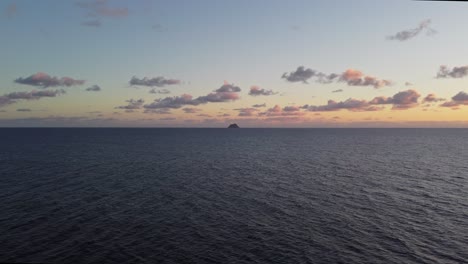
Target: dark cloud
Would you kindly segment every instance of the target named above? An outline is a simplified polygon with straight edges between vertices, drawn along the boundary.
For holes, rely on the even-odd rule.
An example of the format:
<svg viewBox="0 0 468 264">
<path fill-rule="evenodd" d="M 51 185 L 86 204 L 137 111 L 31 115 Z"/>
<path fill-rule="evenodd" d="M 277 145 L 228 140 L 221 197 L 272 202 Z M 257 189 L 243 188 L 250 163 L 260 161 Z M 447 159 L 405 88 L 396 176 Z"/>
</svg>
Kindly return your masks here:
<svg viewBox="0 0 468 264">
<path fill-rule="evenodd" d="M 449 107 L 453 109 L 458 109 L 458 107 L 464 105 L 468 105 L 468 93 L 462 91 L 451 98 L 453 99 L 440 105 L 443 107 Z"/>
<path fill-rule="evenodd" d="M 82 26 L 93 27 L 100 27 L 102 24 L 100 20 L 96 19 L 92 20 L 90 20 L 82 22 L 81 24 Z"/>
<path fill-rule="evenodd" d="M 124 101 L 128 103 L 129 104 L 122 106 L 117 106 L 116 109 L 120 109 L 131 110 L 141 109 L 143 107 L 144 101 L 143 99 L 139 99 L 137 100 L 133 99 L 129 99 L 129 100 Z"/>
<path fill-rule="evenodd" d="M 432 103 L 444 101 L 446 100 L 442 98 L 438 98 L 435 94 L 428 94 L 423 100 L 422 102 L 425 103 Z"/>
<path fill-rule="evenodd" d="M 415 37 L 421 33 L 426 31 L 426 35 L 431 35 L 436 33 L 435 29 L 430 28 L 431 21 L 429 18 L 428 20 L 422 21 L 419 25 L 418 27 L 411 29 L 398 32 L 394 35 L 390 36 L 387 37 L 388 40 L 392 40 L 405 41 Z"/>
<path fill-rule="evenodd" d="M 186 113 L 196 113 L 201 111 L 201 109 L 197 108 L 192 108 L 189 107 L 181 109 Z"/>
<path fill-rule="evenodd" d="M 234 93 L 242 91 L 240 90 L 242 89 L 232 84 L 225 83 L 225 84 L 221 86 L 221 87 L 214 91 L 217 93 Z"/>
<path fill-rule="evenodd" d="M 102 90 L 101 87 L 97 85 L 93 85 L 93 86 L 87 88 L 86 91 L 90 91 L 97 92 Z"/>
<path fill-rule="evenodd" d="M 21 77 L 16 79 L 15 82 L 21 84 L 34 86 L 46 88 L 51 87 L 64 86 L 68 87 L 78 85 L 82 85 L 86 82 L 83 80 L 76 80 L 72 78 L 68 77 L 63 77 L 61 78 L 49 76 L 48 74 L 40 72 L 37 73 L 28 77 L 24 78 Z"/>
<path fill-rule="evenodd" d="M 412 86 L 413 84 L 409 82 L 405 82 L 405 86 Z"/>
<path fill-rule="evenodd" d="M 468 66 L 465 66 L 455 67 L 451 69 L 444 65 L 440 66 L 440 67 L 438 72 L 436 78 L 462 78 L 468 75 Z"/>
<path fill-rule="evenodd" d="M 295 112 L 300 111 L 301 108 L 297 106 L 287 106 L 283 108 L 283 111 L 286 112 Z"/>
<path fill-rule="evenodd" d="M 264 104 L 256 104 L 252 105 L 252 107 L 257 108 L 261 108 L 266 107 L 266 103 L 262 103 Z"/>
<path fill-rule="evenodd" d="M 257 86 L 253 86 L 250 88 L 249 95 L 254 96 L 260 96 L 258 95 L 268 96 L 277 94 L 278 93 L 271 91 L 273 90 L 266 90 L 261 88 Z"/>
<path fill-rule="evenodd" d="M 340 89 L 332 91 L 332 93 L 338 93 L 343 92 L 343 89 Z"/>
<path fill-rule="evenodd" d="M 138 78 L 134 76 L 129 82 L 130 85 L 135 86 L 159 87 L 163 87 L 167 85 L 176 85 L 181 83 L 181 81 L 180 80 L 172 79 L 167 79 L 161 76 L 153 78 L 149 78 L 145 77 L 141 79 Z"/>
<path fill-rule="evenodd" d="M 328 84 L 334 82 L 344 82 L 351 86 L 371 86 L 375 88 L 380 88 L 386 86 L 391 86 L 392 82 L 388 80 L 379 79 L 375 77 L 367 75 L 358 70 L 352 69 L 348 69 L 344 72 L 340 74 L 335 73 L 327 74 L 322 73 L 315 70 L 309 69 L 305 69 L 302 65 L 295 71 L 288 74 L 286 72 L 282 77 L 291 82 L 297 82 L 301 81 L 306 84 L 310 78 L 315 78 L 315 82 L 319 83 Z"/>
<path fill-rule="evenodd" d="M 172 121 L 177 119 L 173 117 L 168 117 L 166 118 L 161 118 L 158 120 L 165 121 Z"/>
<path fill-rule="evenodd" d="M 315 76 L 317 73 L 316 71 L 308 68 L 307 69 L 303 66 L 299 66 L 296 70 L 289 73 L 284 73 L 281 78 L 283 78 L 290 82 L 299 82 L 308 83 L 307 80 Z"/>
<path fill-rule="evenodd" d="M 161 89 L 159 90 L 153 89 L 148 92 L 151 94 L 170 94 L 171 92 L 167 89 Z"/>
<path fill-rule="evenodd" d="M 20 108 L 15 111 L 19 112 L 31 112 L 32 110 L 28 108 Z"/>
</svg>

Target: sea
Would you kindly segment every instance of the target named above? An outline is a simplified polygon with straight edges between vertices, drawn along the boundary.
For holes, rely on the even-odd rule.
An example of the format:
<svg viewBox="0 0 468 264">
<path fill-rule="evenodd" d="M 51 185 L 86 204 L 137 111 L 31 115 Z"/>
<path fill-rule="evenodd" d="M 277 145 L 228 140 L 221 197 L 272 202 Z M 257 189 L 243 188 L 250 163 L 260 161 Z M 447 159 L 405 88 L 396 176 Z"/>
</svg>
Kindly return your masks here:
<svg viewBox="0 0 468 264">
<path fill-rule="evenodd" d="M 0 132 L 0 263 L 414 263 L 468 263 L 468 129 L 283 129 L 136 128 L 2 128 Z"/>
</svg>

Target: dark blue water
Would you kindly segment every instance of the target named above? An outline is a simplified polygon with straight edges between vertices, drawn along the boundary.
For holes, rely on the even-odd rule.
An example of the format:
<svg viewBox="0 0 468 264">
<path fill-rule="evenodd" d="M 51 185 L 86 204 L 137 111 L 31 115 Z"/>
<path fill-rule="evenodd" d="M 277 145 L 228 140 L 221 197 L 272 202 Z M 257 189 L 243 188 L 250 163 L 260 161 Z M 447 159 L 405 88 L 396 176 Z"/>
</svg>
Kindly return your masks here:
<svg viewBox="0 0 468 264">
<path fill-rule="evenodd" d="M 468 130 L 464 129 L 0 129 L 0 262 L 97 263 L 468 263 Z"/>
</svg>

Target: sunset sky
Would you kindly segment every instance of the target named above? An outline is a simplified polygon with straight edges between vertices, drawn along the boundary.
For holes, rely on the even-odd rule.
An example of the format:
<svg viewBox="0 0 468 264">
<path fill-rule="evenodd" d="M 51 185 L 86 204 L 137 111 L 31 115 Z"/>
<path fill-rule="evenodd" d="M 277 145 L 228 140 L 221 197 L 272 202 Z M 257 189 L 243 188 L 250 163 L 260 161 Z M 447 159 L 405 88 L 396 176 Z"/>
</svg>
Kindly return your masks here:
<svg viewBox="0 0 468 264">
<path fill-rule="evenodd" d="M 213 0 L 157 1 L 145 0 L 21 1 L 1 1 L 0 25 L 1 39 L 0 64 L 0 127 L 26 126 L 173 127 L 224 127 L 234 122 L 243 127 L 468 127 L 468 3 L 446 2 L 424 2 L 404 0 L 296 0 L 292 1 L 260 0 L 219 1 Z"/>
</svg>

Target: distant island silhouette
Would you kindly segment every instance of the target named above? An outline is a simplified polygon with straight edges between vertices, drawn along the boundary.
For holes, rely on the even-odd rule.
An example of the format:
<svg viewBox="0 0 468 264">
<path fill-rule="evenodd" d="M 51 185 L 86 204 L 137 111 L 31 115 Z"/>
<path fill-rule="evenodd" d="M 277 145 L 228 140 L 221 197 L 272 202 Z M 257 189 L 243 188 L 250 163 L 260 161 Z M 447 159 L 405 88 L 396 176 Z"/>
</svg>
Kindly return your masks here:
<svg viewBox="0 0 468 264">
<path fill-rule="evenodd" d="M 230 128 L 240 128 L 235 122 L 234 124 L 231 124 L 227 127 Z"/>
</svg>

